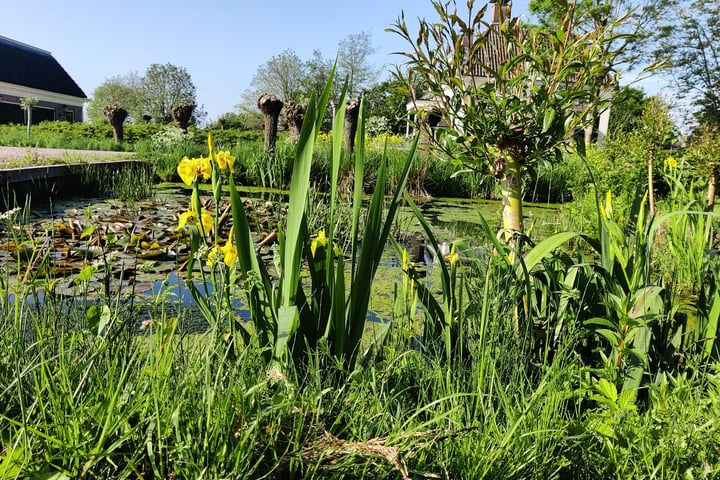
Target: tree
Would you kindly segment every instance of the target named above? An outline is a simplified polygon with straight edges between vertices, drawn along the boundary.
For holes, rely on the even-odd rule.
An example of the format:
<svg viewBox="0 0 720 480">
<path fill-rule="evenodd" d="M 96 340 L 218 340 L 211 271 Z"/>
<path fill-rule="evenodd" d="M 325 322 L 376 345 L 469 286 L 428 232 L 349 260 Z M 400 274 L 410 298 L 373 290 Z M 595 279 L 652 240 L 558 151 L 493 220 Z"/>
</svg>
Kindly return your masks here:
<svg viewBox="0 0 720 480">
<path fill-rule="evenodd" d="M 602 43 L 603 55 L 612 60 L 614 70 L 635 68 L 644 58 L 643 41 L 649 34 L 649 27 L 655 17 L 654 1 L 625 0 L 530 0 L 528 8 L 539 20 L 543 27 L 551 29 L 559 29 L 568 10 L 568 4 L 573 3 L 573 33 L 582 34 L 605 28 L 609 25 L 615 25 L 609 37 Z M 591 141 L 594 124 L 589 124 L 586 133 L 586 141 Z M 652 71 L 658 65 L 654 64 L 643 70 L 642 75 Z M 599 118 L 601 111 L 590 111 L 591 118 Z M 612 108 L 616 106 L 617 102 L 613 102 Z M 609 117 L 611 122 L 613 113 Z M 605 139 L 598 137 L 599 141 Z"/>
<path fill-rule="evenodd" d="M 357 97 L 365 90 L 371 87 L 374 83 L 379 74 L 379 69 L 373 65 L 369 63 L 369 57 L 377 51 L 377 47 L 373 45 L 371 35 L 366 32 L 362 31 L 356 34 L 351 34 L 339 43 L 338 48 L 337 66 L 339 79 L 347 79 L 348 83 L 348 95 L 351 97 Z"/>
<path fill-rule="evenodd" d="M 666 68 L 679 97 L 691 101 L 697 108 L 696 119 L 711 125 L 720 125 L 720 53 L 717 46 L 717 40 L 720 36 L 720 23 L 718 13 L 720 9 L 720 0 L 700 1 L 660 0 L 656 6 L 659 13 L 656 17 L 650 52 L 653 59 L 666 61 Z"/>
<path fill-rule="evenodd" d="M 265 93 L 258 98 L 257 105 L 264 117 L 264 150 L 265 154 L 269 154 L 274 151 L 277 137 L 277 128 L 279 116 L 284 104 L 274 94 Z"/>
<path fill-rule="evenodd" d="M 364 95 L 366 116 L 370 119 L 379 117 L 384 119 L 389 129 L 393 133 L 402 133 L 407 110 L 406 110 L 409 91 L 404 83 L 395 78 L 380 83 L 367 90 Z"/>
<path fill-rule="evenodd" d="M 95 89 L 87 108 L 87 114 L 89 119 L 93 122 L 106 121 L 107 119 L 104 113 L 105 108 L 112 105 L 120 106 L 127 111 L 129 122 L 141 119 L 143 112 L 142 78 L 136 73 L 130 73 L 126 75 L 117 76 L 107 79 Z"/>
<path fill-rule="evenodd" d="M 457 11 L 457 2 L 432 1 L 439 16 L 437 21 L 419 20 L 419 34 L 411 34 L 402 15 L 390 30 L 398 34 L 410 44 L 411 50 L 403 54 L 407 60 L 407 72 L 402 78 L 410 90 L 420 118 L 417 127 L 427 130 L 432 147 L 449 158 L 482 173 L 494 175 L 501 185 L 503 205 L 503 229 L 506 239 L 510 240 L 523 231 L 522 217 L 523 175 L 533 173 L 539 162 L 556 162 L 562 160 L 562 150 L 570 145 L 577 131 L 587 126 L 589 113 L 608 104 L 600 92 L 611 85 L 614 59 L 605 47 L 617 25 L 613 23 L 582 33 L 576 32 L 572 5 L 562 19 L 561 28 L 547 29 L 524 25 L 516 18 L 490 24 L 482 20 L 486 9 L 475 11 L 473 0 L 468 0 L 466 14 Z M 412 88 L 415 76 L 420 77 L 434 100 L 436 111 L 431 111 L 420 102 L 424 93 Z M 433 131 L 423 119 L 432 114 L 440 116 L 448 126 L 444 131 Z"/>
<path fill-rule="evenodd" d="M 243 95 L 245 104 L 254 106 L 261 95 L 268 92 L 285 102 L 303 103 L 307 95 L 306 80 L 306 65 L 292 49 L 287 49 L 275 56 L 266 63 L 258 68 L 252 78 L 250 87 Z"/>
<path fill-rule="evenodd" d="M 188 132 L 188 126 L 191 120 L 195 105 L 191 104 L 181 104 L 172 108 L 171 112 L 173 120 L 177 128 L 181 130 L 184 134 Z"/>
<path fill-rule="evenodd" d="M 183 104 L 196 105 L 196 89 L 190 75 L 184 67 L 179 67 L 168 63 L 163 65 L 155 64 L 150 65 L 142 79 L 141 86 L 143 97 L 144 113 L 150 116 L 157 122 L 167 123 L 173 121 L 172 112 L 173 108 Z"/>
<path fill-rule="evenodd" d="M 617 90 L 613 97 L 611 109 L 612 113 L 609 124 L 609 135 L 611 138 L 632 132 L 642 125 L 642 114 L 645 107 L 649 100 L 644 91 L 630 86 L 626 86 Z"/>
<path fill-rule="evenodd" d="M 21 108 L 26 111 L 27 115 L 27 137 L 29 140 L 30 135 L 32 120 L 32 109 L 38 105 L 39 101 L 36 97 L 23 97 L 20 101 Z"/>
<path fill-rule="evenodd" d="M 313 55 L 311 59 L 306 61 L 304 65 L 305 79 L 303 83 L 307 89 L 306 95 L 309 97 L 311 93 L 315 94 L 316 98 L 320 97 L 327 83 L 333 68 L 333 61 L 322 57 L 321 51 L 317 49 L 313 51 Z M 331 93 L 331 98 L 336 99 L 340 96 L 340 89 L 335 81 Z"/>
<path fill-rule="evenodd" d="M 641 152 L 647 165 L 648 191 L 649 208 L 648 213 L 652 218 L 655 212 L 654 183 L 654 165 L 659 153 L 666 145 L 674 140 L 674 126 L 670 117 L 668 104 L 658 97 L 653 97 L 646 104 L 641 117 L 641 125 L 633 133 L 635 140 L 636 149 Z"/>
<path fill-rule="evenodd" d="M 307 108 L 307 104 L 298 104 L 292 101 L 285 104 L 285 115 L 288 128 L 288 135 L 290 139 L 296 139 L 299 137 Z"/>
<path fill-rule="evenodd" d="M 697 170 L 708 178 L 707 199 L 706 211 L 713 212 L 715 203 L 716 193 L 720 179 L 720 130 L 717 125 L 712 125 L 704 124 L 699 132 L 691 137 L 688 150 L 690 161 Z"/>
<path fill-rule="evenodd" d="M 128 111 L 117 104 L 112 104 L 105 107 L 103 112 L 112 127 L 115 144 L 122 143 L 124 134 L 123 129 L 123 124 L 128 116 Z"/>
</svg>

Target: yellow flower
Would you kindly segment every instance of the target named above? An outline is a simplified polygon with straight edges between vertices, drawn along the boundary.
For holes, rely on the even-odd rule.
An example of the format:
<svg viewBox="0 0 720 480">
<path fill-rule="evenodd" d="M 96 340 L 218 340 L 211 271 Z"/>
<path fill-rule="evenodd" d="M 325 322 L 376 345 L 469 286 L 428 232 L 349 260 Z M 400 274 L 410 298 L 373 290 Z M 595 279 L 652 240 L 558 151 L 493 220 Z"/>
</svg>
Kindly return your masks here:
<svg viewBox="0 0 720 480">
<path fill-rule="evenodd" d="M 197 159 L 199 163 L 198 170 L 198 175 L 202 175 L 205 180 L 210 179 L 212 174 L 212 164 L 210 158 L 203 158 L 205 157 Z"/>
<path fill-rule="evenodd" d="M 222 258 L 223 262 L 229 267 L 233 267 L 238 258 L 238 254 L 237 249 L 233 243 L 234 236 L 233 233 L 233 229 L 231 228 L 226 244 L 222 247 L 216 246 L 211 249 L 208 255 L 207 263 L 211 266 L 213 265 Z"/>
<path fill-rule="evenodd" d="M 316 250 L 319 246 L 325 247 L 327 244 L 327 238 L 324 229 L 319 230 L 315 239 L 311 243 L 311 252 L 314 258 Z"/>
<path fill-rule="evenodd" d="M 455 265 L 458 261 L 459 259 L 459 255 L 455 250 L 455 244 L 452 244 L 450 252 L 445 258 L 449 262 L 451 267 Z"/>
<path fill-rule="evenodd" d="M 213 227 L 214 222 L 211 214 L 205 210 L 203 210 L 201 215 L 201 219 L 203 227 L 205 232 L 209 232 Z"/>
<path fill-rule="evenodd" d="M 228 242 L 222 249 L 224 256 L 224 262 L 228 267 L 232 267 L 235 263 L 237 261 L 238 255 L 237 249 L 234 244 L 230 243 L 229 239 Z"/>
<path fill-rule="evenodd" d="M 180 162 L 177 167 L 177 171 L 183 182 L 187 185 L 191 185 L 195 179 L 196 173 L 196 169 L 192 160 L 191 161 L 186 155 Z"/>
<path fill-rule="evenodd" d="M 217 154 L 217 159 L 218 165 L 221 170 L 229 169 L 231 173 L 234 173 L 234 169 L 235 157 L 231 155 L 229 151 L 219 151 Z"/>
<path fill-rule="evenodd" d="M 178 225 L 177 229 L 180 230 L 184 228 L 188 223 L 195 223 L 197 220 L 197 216 L 194 211 L 188 211 L 180 214 Z"/>
<path fill-rule="evenodd" d="M 677 160 L 672 156 L 670 156 L 665 159 L 664 164 L 664 165 L 666 169 L 668 168 L 673 170 L 677 169 L 678 165 Z"/>
<path fill-rule="evenodd" d="M 215 246 L 208 252 L 207 261 L 207 265 L 212 266 L 216 264 L 224 256 L 220 246 Z"/>
<path fill-rule="evenodd" d="M 212 166 L 209 158 L 196 158 L 190 159 L 185 155 L 178 165 L 177 171 L 183 182 L 187 185 L 192 185 L 195 179 L 201 176 L 206 180 L 210 179 L 212 172 Z"/>
<path fill-rule="evenodd" d="M 194 211 L 191 210 L 180 214 L 177 230 L 181 230 L 188 224 L 199 225 L 198 220 L 198 214 Z M 213 225 L 213 218 L 204 208 L 200 216 L 200 220 L 202 224 L 203 231 L 206 233 L 212 229 Z"/>
</svg>

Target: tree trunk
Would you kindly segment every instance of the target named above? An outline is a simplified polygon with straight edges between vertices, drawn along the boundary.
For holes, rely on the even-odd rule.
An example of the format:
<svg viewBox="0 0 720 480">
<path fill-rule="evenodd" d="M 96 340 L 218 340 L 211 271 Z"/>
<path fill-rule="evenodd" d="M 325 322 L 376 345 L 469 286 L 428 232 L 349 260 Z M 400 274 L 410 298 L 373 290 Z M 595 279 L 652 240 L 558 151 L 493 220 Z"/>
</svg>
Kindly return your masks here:
<svg viewBox="0 0 720 480">
<path fill-rule="evenodd" d="M 720 180 L 720 168 L 714 168 L 710 176 L 707 193 L 707 205 L 705 209 L 706 212 L 713 212 L 717 187 L 718 183 Z"/>
<path fill-rule="evenodd" d="M 512 242 L 516 234 L 523 232 L 523 213 L 522 190 L 521 172 L 522 166 L 520 160 L 511 155 L 505 155 L 504 159 L 498 160 L 502 165 L 501 176 L 500 176 L 503 207 L 502 220 L 503 218 L 503 232 L 506 240 Z"/>
<path fill-rule="evenodd" d="M 360 105 L 360 101 L 356 99 L 347 101 L 346 106 L 344 120 L 344 143 L 345 155 L 349 157 L 353 153 L 355 137 L 356 136 Z"/>
<path fill-rule="evenodd" d="M 188 126 L 192 116 L 195 106 L 191 104 L 183 104 L 172 108 L 171 112 L 175 125 L 184 133 L 188 133 Z"/>
<path fill-rule="evenodd" d="M 258 107 L 263 114 L 264 118 L 264 131 L 265 135 L 264 142 L 264 149 L 266 155 L 274 151 L 277 137 L 278 119 L 284 103 L 274 95 L 266 93 L 259 97 L 258 102 Z"/>
<path fill-rule="evenodd" d="M 298 104 L 290 100 L 285 107 L 285 114 L 288 127 L 288 132 L 289 138 L 294 139 L 298 138 L 303 124 L 306 109 L 306 105 Z"/>
<path fill-rule="evenodd" d="M 127 110 L 117 105 L 109 105 L 104 108 L 103 112 L 112 127 L 115 144 L 120 144 L 123 140 L 123 124 L 128 115 Z"/>
</svg>

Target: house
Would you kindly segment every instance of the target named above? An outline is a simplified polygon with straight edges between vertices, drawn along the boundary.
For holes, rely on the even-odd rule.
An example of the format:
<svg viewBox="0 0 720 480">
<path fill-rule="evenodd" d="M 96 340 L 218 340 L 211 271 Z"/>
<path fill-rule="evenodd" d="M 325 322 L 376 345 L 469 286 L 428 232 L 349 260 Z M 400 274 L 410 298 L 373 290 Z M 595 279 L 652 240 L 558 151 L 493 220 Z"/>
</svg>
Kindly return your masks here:
<svg viewBox="0 0 720 480">
<path fill-rule="evenodd" d="M 491 71 L 497 71 L 502 64 L 509 59 L 513 52 L 507 50 L 503 36 L 494 28 L 489 28 L 484 32 L 477 34 L 486 37 L 483 47 L 474 53 L 476 61 L 472 63 L 472 70 L 468 71 L 464 80 L 465 84 L 480 84 L 494 81 L 492 73 L 484 69 L 483 65 L 487 66 Z M 415 123 L 418 119 L 418 112 L 424 112 L 424 117 L 422 121 L 432 128 L 448 126 L 443 124 L 439 111 L 442 107 L 437 99 L 429 92 L 416 99 L 411 99 L 406 105 L 408 114 L 414 116 Z M 594 126 L 586 127 L 585 136 L 588 143 L 594 138 L 599 144 L 606 140 L 608 130 L 610 111 L 609 107 L 599 113 Z M 499 25 L 505 20 L 511 18 L 511 12 L 512 0 L 489 0 L 490 10 L 490 23 L 495 26 Z M 465 38 L 465 46 L 469 47 L 472 42 L 472 38 Z M 406 134 L 410 134 L 410 122 L 408 122 Z"/>
<path fill-rule="evenodd" d="M 48 120 L 79 122 L 83 121 L 83 106 L 87 99 L 84 92 L 49 52 L 5 37 L 0 36 L 0 124 L 16 123 L 21 124 L 26 123 L 24 110 L 20 106 L 21 99 L 27 97 L 37 98 L 39 102 L 32 112 L 32 123 Z"/>
</svg>

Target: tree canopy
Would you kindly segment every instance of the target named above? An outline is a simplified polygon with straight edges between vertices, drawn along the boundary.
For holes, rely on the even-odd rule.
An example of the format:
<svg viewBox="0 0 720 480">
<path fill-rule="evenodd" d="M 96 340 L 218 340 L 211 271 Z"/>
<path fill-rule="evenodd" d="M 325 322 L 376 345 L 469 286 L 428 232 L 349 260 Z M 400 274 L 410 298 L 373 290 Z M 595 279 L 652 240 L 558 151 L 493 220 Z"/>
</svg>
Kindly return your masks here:
<svg viewBox="0 0 720 480">
<path fill-rule="evenodd" d="M 338 79 L 342 81 L 347 78 L 348 86 L 348 93 L 350 97 L 358 97 L 367 89 L 371 88 L 377 81 L 379 74 L 379 68 L 369 62 L 369 57 L 377 51 L 377 47 L 373 44 L 371 35 L 367 32 L 362 31 L 356 34 L 350 34 L 338 44 Z"/>
<path fill-rule="evenodd" d="M 128 112 L 130 121 L 137 121 L 147 115 L 157 122 L 164 123 L 172 121 L 172 108 L 185 104 L 197 106 L 196 89 L 190 75 L 184 67 L 179 67 L 168 63 L 150 65 L 143 76 L 133 73 L 113 77 L 107 80 L 97 87 L 88 106 L 88 116 L 91 121 L 106 121 L 103 111 L 108 105 L 120 106 Z M 196 111 L 196 117 L 203 112 Z"/>
<path fill-rule="evenodd" d="M 108 79 L 95 89 L 87 108 L 87 115 L 91 121 L 96 122 L 107 121 L 103 111 L 107 106 L 114 105 L 122 106 L 129 113 L 129 121 L 134 121 L 142 117 L 143 113 L 143 99 L 141 89 L 142 78 L 136 73 L 130 73 L 130 74 L 112 77 Z"/>
<path fill-rule="evenodd" d="M 158 122 L 172 122 L 172 109 L 183 104 L 196 105 L 196 88 L 189 73 L 184 67 L 179 67 L 169 63 L 165 64 L 153 64 L 149 66 L 141 82 L 143 95 L 144 111 Z"/>
<path fill-rule="evenodd" d="M 650 53 L 653 59 L 666 62 L 666 68 L 670 74 L 669 79 L 680 97 L 687 100 L 696 107 L 695 117 L 698 122 L 714 125 L 720 125 L 720 54 L 716 40 L 720 37 L 720 0 L 699 1 L 661 0 L 656 3 L 656 14 Z"/>
<path fill-rule="evenodd" d="M 277 55 L 272 57 L 264 64 L 258 67 L 252 79 L 250 87 L 243 93 L 242 103 L 238 106 L 240 110 L 254 110 L 258 97 L 264 93 L 270 93 L 285 102 L 305 103 L 313 93 L 317 96 L 328 82 L 334 61 L 324 58 L 321 51 L 316 49 L 310 59 L 302 60 L 293 49 L 287 49 Z M 336 80 L 330 97 L 337 102 L 342 84 L 347 77 L 350 96 L 357 96 L 374 87 L 378 82 L 379 68 L 372 64 L 369 58 L 376 50 L 369 33 L 362 32 L 355 34 L 350 34 L 338 44 Z"/>
</svg>

